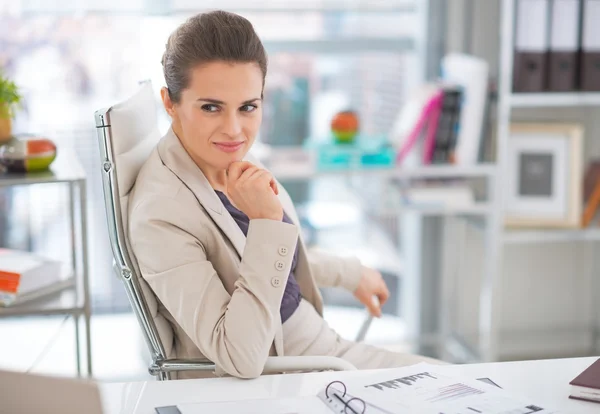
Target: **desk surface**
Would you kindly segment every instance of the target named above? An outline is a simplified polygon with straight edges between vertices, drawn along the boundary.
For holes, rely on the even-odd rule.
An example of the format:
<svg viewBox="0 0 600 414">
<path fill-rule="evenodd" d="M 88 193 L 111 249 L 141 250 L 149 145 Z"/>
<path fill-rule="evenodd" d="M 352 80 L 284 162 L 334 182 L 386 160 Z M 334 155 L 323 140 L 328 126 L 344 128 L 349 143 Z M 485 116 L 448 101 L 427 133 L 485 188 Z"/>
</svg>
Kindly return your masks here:
<svg viewBox="0 0 600 414">
<path fill-rule="evenodd" d="M 223 378 L 173 381 L 167 382 L 152 381 L 144 382 L 103 384 L 101 388 L 106 414 L 155 414 L 154 407 L 187 403 L 252 399 L 279 398 L 316 395 L 331 380 L 346 379 L 364 373 L 365 371 L 333 372 L 264 376 L 254 380 L 241 380 L 233 378 Z M 598 414 L 600 410 L 599 404 L 568 399 L 570 388 L 569 382 L 598 358 L 581 358 L 480 364 L 456 365 L 444 367 L 449 373 L 474 378 L 488 377 L 513 394 L 527 396 L 533 401 L 542 403 L 566 413 L 581 414 Z"/>
</svg>

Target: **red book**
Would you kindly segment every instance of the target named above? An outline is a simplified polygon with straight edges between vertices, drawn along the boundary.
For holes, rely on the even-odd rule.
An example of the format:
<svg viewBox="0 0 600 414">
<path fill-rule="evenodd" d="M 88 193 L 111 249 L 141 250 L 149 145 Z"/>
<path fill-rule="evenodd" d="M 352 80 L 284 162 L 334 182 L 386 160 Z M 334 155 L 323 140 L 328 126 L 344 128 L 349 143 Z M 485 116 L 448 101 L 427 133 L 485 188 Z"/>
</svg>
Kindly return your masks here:
<svg viewBox="0 0 600 414">
<path fill-rule="evenodd" d="M 573 380 L 569 383 L 572 385 L 570 398 L 600 403 L 600 359 L 599 359 Z"/>
</svg>

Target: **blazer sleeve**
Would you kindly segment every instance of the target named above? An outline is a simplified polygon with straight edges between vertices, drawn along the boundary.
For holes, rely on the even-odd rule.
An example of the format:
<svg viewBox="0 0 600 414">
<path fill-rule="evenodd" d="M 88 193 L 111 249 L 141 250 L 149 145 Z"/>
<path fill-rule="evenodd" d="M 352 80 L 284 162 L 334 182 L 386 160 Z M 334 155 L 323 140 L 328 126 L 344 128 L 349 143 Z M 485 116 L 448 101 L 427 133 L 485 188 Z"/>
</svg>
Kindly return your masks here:
<svg viewBox="0 0 600 414">
<path fill-rule="evenodd" d="M 142 274 L 158 298 L 204 355 L 230 375 L 242 378 L 256 378 L 262 373 L 280 320 L 280 305 L 291 266 L 292 257 L 283 257 L 278 254 L 279 246 L 289 246 L 290 251 L 294 251 L 298 238 L 297 226 L 271 220 L 251 220 L 237 281 L 232 295 L 228 293 L 211 263 L 208 259 L 204 242 L 187 232 L 183 220 L 190 215 L 172 200 L 170 206 L 165 206 L 165 200 L 139 204 L 130 215 L 130 234 L 131 244 Z M 285 262 L 285 267 L 279 270 L 272 264 L 279 260 Z M 161 217 L 167 210 L 170 218 Z"/>
<path fill-rule="evenodd" d="M 315 278 L 317 284 L 321 287 L 341 287 L 353 293 L 358 286 L 362 273 L 362 265 L 358 258 L 354 257 L 344 257 L 332 255 L 316 249 L 311 249 L 307 254 L 311 270 Z"/>
</svg>

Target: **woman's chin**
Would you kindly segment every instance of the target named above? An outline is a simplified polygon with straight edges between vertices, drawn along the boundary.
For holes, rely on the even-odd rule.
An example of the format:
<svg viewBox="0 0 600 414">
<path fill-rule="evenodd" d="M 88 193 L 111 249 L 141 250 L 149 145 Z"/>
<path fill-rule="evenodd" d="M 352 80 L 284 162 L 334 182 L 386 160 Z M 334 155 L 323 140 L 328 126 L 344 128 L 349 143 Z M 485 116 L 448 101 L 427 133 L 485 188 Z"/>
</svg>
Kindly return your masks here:
<svg viewBox="0 0 600 414">
<path fill-rule="evenodd" d="M 245 157 L 246 153 L 247 152 L 242 149 L 238 150 L 238 151 L 230 153 L 222 153 L 221 155 L 221 159 L 223 159 L 227 160 L 227 165 L 228 165 L 233 162 L 235 162 L 242 161 Z"/>
<path fill-rule="evenodd" d="M 225 154 L 221 153 L 218 157 L 215 157 L 215 167 L 222 169 L 227 169 L 232 163 L 242 161 L 246 155 L 240 152 L 238 153 Z"/>
</svg>

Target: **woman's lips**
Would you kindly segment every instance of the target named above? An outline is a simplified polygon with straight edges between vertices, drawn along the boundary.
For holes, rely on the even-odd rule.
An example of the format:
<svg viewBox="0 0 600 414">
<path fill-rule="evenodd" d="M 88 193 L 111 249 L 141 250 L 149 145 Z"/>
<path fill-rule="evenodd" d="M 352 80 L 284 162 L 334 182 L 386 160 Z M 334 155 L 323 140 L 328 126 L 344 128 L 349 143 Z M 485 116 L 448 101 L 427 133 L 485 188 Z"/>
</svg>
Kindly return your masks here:
<svg viewBox="0 0 600 414">
<path fill-rule="evenodd" d="M 215 141 L 214 145 L 219 149 L 222 151 L 229 153 L 235 152 L 241 148 L 243 146 L 244 142 L 224 142 L 216 143 Z"/>
</svg>

